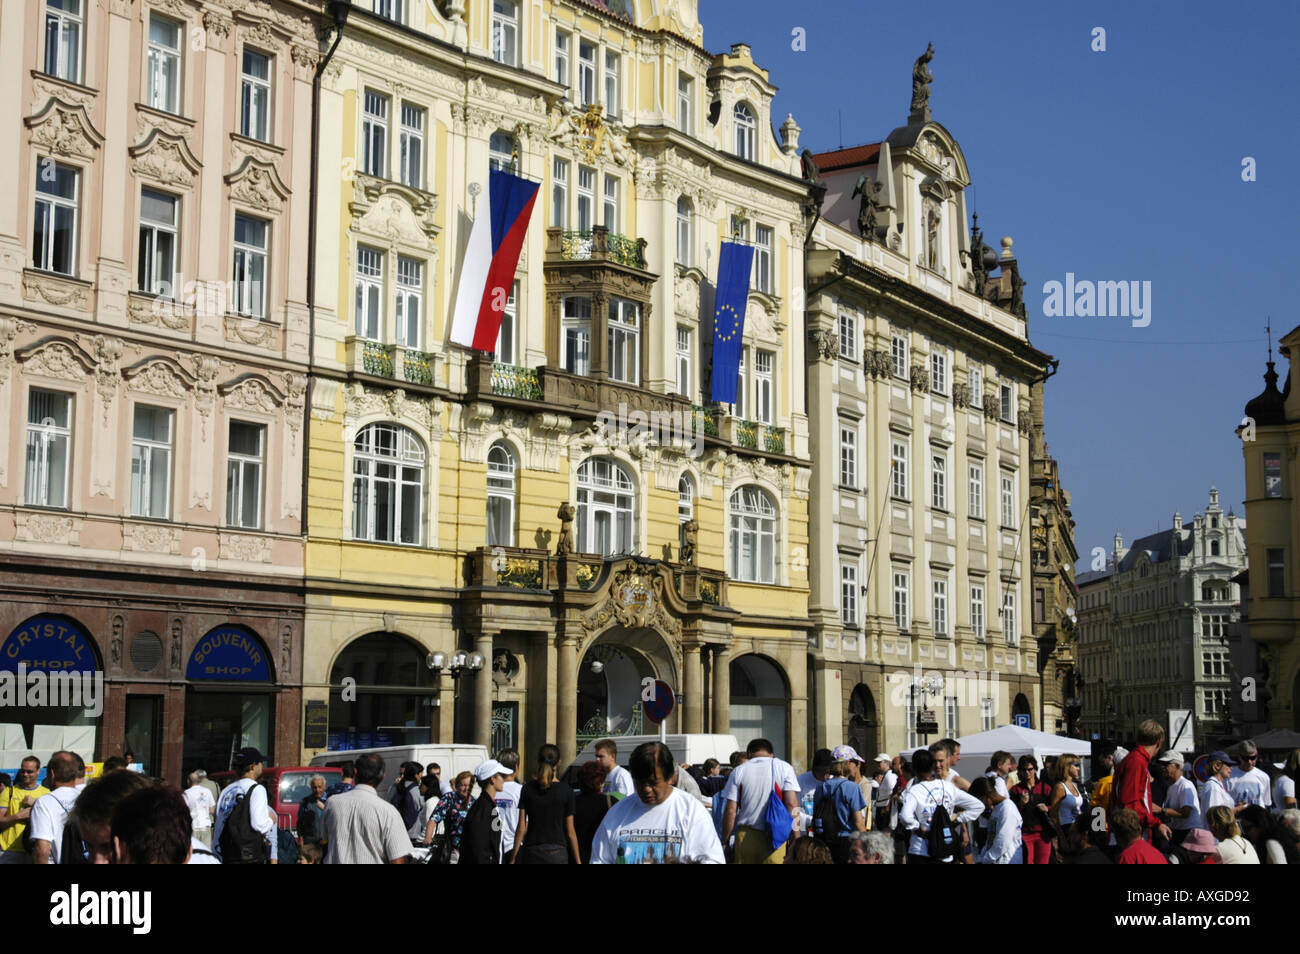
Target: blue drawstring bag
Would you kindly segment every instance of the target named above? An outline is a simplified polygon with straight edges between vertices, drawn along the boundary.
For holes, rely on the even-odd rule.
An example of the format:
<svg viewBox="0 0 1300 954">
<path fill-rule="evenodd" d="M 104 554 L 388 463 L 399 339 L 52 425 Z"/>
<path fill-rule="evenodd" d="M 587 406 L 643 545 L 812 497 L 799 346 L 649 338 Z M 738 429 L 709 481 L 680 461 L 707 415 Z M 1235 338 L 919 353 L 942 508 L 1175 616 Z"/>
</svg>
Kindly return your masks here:
<svg viewBox="0 0 1300 954">
<path fill-rule="evenodd" d="M 773 852 L 780 849 L 790 837 L 793 829 L 793 817 L 785 805 L 778 785 L 775 781 L 775 756 L 772 760 L 772 785 L 770 786 L 768 802 L 764 817 L 771 839 Z"/>
</svg>

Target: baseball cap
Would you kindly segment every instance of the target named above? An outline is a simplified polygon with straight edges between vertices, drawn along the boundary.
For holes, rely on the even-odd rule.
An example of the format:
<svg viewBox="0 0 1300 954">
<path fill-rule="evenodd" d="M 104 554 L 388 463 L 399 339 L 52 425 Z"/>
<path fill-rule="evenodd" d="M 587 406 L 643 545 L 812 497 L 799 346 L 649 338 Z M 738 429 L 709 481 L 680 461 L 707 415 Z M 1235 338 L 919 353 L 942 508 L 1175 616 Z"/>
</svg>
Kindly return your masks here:
<svg viewBox="0 0 1300 954">
<path fill-rule="evenodd" d="M 815 751 L 812 762 L 813 769 L 819 769 L 828 768 L 835 760 L 832 754 L 831 750 L 823 748 Z"/>
<path fill-rule="evenodd" d="M 266 757 L 255 747 L 244 747 L 235 755 L 234 762 L 241 765 L 247 766 L 259 762 L 266 763 Z"/>
<path fill-rule="evenodd" d="M 1162 763 L 1169 763 L 1182 764 L 1184 760 L 1182 754 L 1174 750 L 1164 750 L 1155 761 Z"/>
<path fill-rule="evenodd" d="M 478 764 L 474 770 L 475 777 L 480 781 L 485 781 L 497 774 L 508 775 L 512 774 L 512 770 L 503 765 L 498 761 L 494 759 L 488 759 Z"/>
<path fill-rule="evenodd" d="M 854 748 L 848 745 L 838 745 L 832 751 L 832 756 L 835 761 L 852 761 L 860 763 L 864 763 L 865 759 L 858 755 Z"/>
<path fill-rule="evenodd" d="M 1116 746 L 1114 751 L 1113 758 L 1116 763 L 1120 762 L 1130 754 L 1128 750 L 1121 746 Z"/>
<path fill-rule="evenodd" d="M 1225 752 L 1221 750 L 1216 750 L 1210 754 L 1209 759 L 1211 762 L 1217 760 L 1229 766 L 1236 766 L 1238 763 Z"/>
<path fill-rule="evenodd" d="M 874 761 L 879 762 L 883 761 L 888 762 L 892 762 L 892 756 L 887 753 L 882 752 L 876 756 Z"/>
</svg>

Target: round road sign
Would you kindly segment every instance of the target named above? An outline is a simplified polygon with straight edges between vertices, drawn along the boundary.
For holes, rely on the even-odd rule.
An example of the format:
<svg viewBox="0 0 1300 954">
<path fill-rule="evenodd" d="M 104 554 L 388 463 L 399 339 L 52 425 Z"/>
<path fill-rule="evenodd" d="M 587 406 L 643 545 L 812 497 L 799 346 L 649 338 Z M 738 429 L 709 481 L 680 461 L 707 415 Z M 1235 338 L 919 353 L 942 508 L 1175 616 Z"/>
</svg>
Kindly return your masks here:
<svg viewBox="0 0 1300 954">
<path fill-rule="evenodd" d="M 643 702 L 643 706 L 646 716 L 654 723 L 661 723 L 670 715 L 674 708 L 675 702 L 675 697 L 672 687 L 663 680 L 656 680 L 653 685 L 651 697 Z"/>
</svg>

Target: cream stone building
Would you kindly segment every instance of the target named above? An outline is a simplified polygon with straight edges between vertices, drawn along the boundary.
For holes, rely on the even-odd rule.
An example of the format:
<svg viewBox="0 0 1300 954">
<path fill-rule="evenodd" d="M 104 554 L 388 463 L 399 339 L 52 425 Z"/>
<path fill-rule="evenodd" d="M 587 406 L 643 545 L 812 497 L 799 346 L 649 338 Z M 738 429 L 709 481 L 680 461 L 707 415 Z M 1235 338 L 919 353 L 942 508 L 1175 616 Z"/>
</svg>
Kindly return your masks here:
<svg viewBox="0 0 1300 954">
<path fill-rule="evenodd" d="M 318 59 L 314 4 L 239 0 L 4 0 L 0 5 L 1 179 L 10 193 L 0 210 L 0 666 L 104 672 L 107 706 L 97 720 L 79 709 L 5 709 L 3 769 L 31 750 L 44 758 L 66 745 L 91 762 L 130 749 L 148 772 L 177 783 L 194 766 L 225 768 L 232 750 L 255 744 L 281 764 L 298 758 L 302 632 L 302 483 L 308 340 L 305 282 L 312 74 Z"/>
<path fill-rule="evenodd" d="M 319 148 L 320 184 L 307 513 L 304 759 L 327 747 L 433 739 L 518 747 L 528 759 L 543 742 L 558 742 L 566 759 L 588 738 L 654 728 L 639 721 L 644 679 L 662 679 L 679 698 L 668 730 L 771 736 L 787 758 L 805 759 L 809 452 L 800 324 L 804 240 L 797 124 L 787 118 L 779 141 L 772 133 L 772 83 L 742 44 L 716 55 L 705 51 L 694 0 L 354 3 L 324 74 Z M 488 208 L 489 169 L 497 166 L 540 184 L 496 352 L 479 354 L 449 343 L 449 324 L 470 224 Z M 756 262 L 746 312 L 741 398 L 734 407 L 709 405 L 713 289 L 722 239 L 753 243 Z"/>
<path fill-rule="evenodd" d="M 1011 238 L 1003 239 L 1000 257 L 969 229 L 964 190 L 972 183 L 965 157 L 951 133 L 930 116 L 927 86 L 915 89 L 909 121 L 879 142 L 810 156 L 805 168 L 822 208 L 807 251 L 808 401 L 814 413 L 809 441 L 814 467 L 810 520 L 812 555 L 809 608 L 813 624 L 810 730 L 818 745 L 847 740 L 863 753 L 892 752 L 1005 724 L 1022 715 L 1039 728 L 1037 649 L 1030 597 L 1031 388 L 1048 375 L 1052 359 L 1030 345 Z"/>
</svg>

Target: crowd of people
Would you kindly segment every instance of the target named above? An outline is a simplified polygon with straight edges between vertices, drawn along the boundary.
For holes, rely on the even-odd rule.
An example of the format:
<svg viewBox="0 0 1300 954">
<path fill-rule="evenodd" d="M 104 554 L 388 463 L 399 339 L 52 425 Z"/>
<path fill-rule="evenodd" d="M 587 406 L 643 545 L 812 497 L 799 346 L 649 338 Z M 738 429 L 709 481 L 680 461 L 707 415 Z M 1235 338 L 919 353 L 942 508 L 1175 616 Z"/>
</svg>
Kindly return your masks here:
<svg viewBox="0 0 1300 954">
<path fill-rule="evenodd" d="M 108 759 L 100 776 L 87 783 L 85 762 L 73 752 L 54 752 L 39 785 L 40 760 L 29 756 L 13 781 L 0 774 L 0 863 L 364 864 L 369 863 L 496 864 L 638 863 L 951 864 L 1300 864 L 1300 813 L 1296 801 L 1300 750 L 1293 751 L 1275 777 L 1266 770 L 1252 741 L 1209 755 L 1207 779 L 1197 788 L 1181 753 L 1163 749 L 1164 729 L 1152 720 L 1139 726 L 1135 749 L 1103 751 L 1090 781 L 1083 781 L 1079 757 L 1067 754 L 1044 760 L 998 751 L 983 772 L 967 781 L 958 770 L 960 743 L 947 738 L 906 755 L 879 754 L 870 763 L 847 744 L 815 752 L 810 770 L 800 775 L 761 738 L 723 764 L 712 758 L 699 766 L 678 765 L 666 744 L 640 744 L 622 764 L 614 738 L 596 742 L 595 757 L 561 778 L 559 749 L 542 745 L 529 778 L 520 779 L 520 753 L 509 748 L 444 782 L 439 765 L 408 762 L 396 767 L 385 796 L 379 794 L 389 770 L 379 755 L 363 754 L 342 766 L 339 781 L 314 776 L 298 808 L 297 832 L 280 825 L 260 783 L 266 758 L 253 747 L 235 755 L 236 779 L 221 790 L 201 770 L 191 773 L 183 792 L 128 769 L 121 759 Z"/>
</svg>

